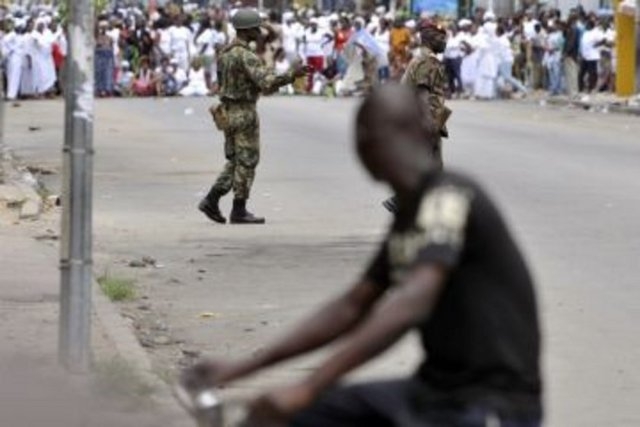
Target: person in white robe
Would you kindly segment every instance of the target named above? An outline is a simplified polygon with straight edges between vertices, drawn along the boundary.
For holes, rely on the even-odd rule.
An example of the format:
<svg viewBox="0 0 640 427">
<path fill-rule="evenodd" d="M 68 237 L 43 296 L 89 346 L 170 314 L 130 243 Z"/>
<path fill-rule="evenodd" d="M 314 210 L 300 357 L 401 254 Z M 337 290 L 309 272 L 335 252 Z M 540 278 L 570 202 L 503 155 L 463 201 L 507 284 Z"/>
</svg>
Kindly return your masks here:
<svg viewBox="0 0 640 427">
<path fill-rule="evenodd" d="M 53 55 L 53 48 L 54 38 L 52 33 L 48 30 L 46 20 L 40 18 L 36 23 L 36 28 L 32 35 L 34 44 L 32 61 L 33 63 L 35 90 L 37 95 L 44 95 L 53 89 L 57 80 Z"/>
<path fill-rule="evenodd" d="M 478 53 L 478 72 L 474 86 L 474 97 L 482 99 L 494 99 L 496 96 L 496 84 L 498 73 L 498 57 L 497 59 L 498 46 L 496 34 L 496 23 L 488 19 L 479 31 L 480 35 L 476 49 Z"/>
<path fill-rule="evenodd" d="M 187 26 L 184 17 L 179 17 L 176 24 L 169 28 L 169 32 L 171 45 L 171 56 L 178 61 L 178 67 L 187 72 L 189 70 L 191 61 L 191 56 L 193 40 L 193 35 Z"/>
<path fill-rule="evenodd" d="M 34 63 L 35 49 L 35 43 L 33 35 L 34 22 L 29 20 L 22 31 L 20 39 L 22 46 L 23 57 L 22 64 L 22 74 L 20 86 L 20 94 L 24 97 L 30 97 L 36 95 L 36 80 Z"/>
<path fill-rule="evenodd" d="M 291 12 L 285 12 L 284 16 L 284 22 L 282 26 L 282 47 L 286 56 L 286 58 L 289 63 L 293 63 L 299 59 L 298 50 L 301 37 L 301 31 L 300 27 L 295 20 L 294 14 Z"/>
<path fill-rule="evenodd" d="M 476 48 L 479 37 L 477 34 L 477 27 L 473 26 L 471 21 L 467 19 L 463 19 L 459 21 L 459 29 L 462 41 L 462 47 L 464 52 L 464 56 L 462 60 L 460 72 L 464 95 L 472 95 L 477 74 L 478 62 L 478 53 Z"/>
<path fill-rule="evenodd" d="M 18 98 L 22 76 L 24 52 L 24 47 L 22 41 L 22 36 L 17 33 L 12 22 L 7 29 L 7 32 L 2 39 L 2 56 L 5 62 L 7 85 L 7 91 L 6 95 L 8 100 L 13 101 Z"/>
<path fill-rule="evenodd" d="M 199 58 L 194 60 L 188 75 L 188 83 L 184 88 L 179 91 L 180 95 L 184 97 L 199 96 L 207 96 L 209 92 L 205 76 L 205 71 L 202 62 Z"/>
<path fill-rule="evenodd" d="M 390 41 L 390 27 L 388 21 L 382 17 L 378 22 L 378 25 L 373 32 L 373 36 L 380 50 L 380 53 L 377 58 L 378 66 L 378 77 L 380 82 L 386 82 L 390 77 L 390 71 L 389 56 L 391 48 Z"/>
</svg>

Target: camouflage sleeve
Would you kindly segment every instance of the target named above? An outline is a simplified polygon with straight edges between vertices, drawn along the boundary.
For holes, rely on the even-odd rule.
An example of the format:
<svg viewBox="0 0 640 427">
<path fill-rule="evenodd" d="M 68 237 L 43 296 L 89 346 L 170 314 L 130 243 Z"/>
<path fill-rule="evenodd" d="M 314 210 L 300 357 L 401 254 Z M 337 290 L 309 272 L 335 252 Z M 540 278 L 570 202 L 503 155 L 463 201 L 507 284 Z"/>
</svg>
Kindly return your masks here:
<svg viewBox="0 0 640 427">
<path fill-rule="evenodd" d="M 414 84 L 420 90 L 426 92 L 430 109 L 438 120 L 445 115 L 446 106 L 445 108 L 446 76 L 444 67 L 436 58 L 430 58 L 421 62 L 420 66 L 416 68 L 414 75 Z"/>
<path fill-rule="evenodd" d="M 295 80 L 292 72 L 289 72 L 283 75 L 276 75 L 273 71 L 268 69 L 254 53 L 248 53 L 243 62 L 245 71 L 251 80 L 260 90 L 264 94 L 269 94 L 277 91 L 279 87 L 290 84 Z"/>
<path fill-rule="evenodd" d="M 416 60 L 414 59 L 412 60 L 411 60 L 406 69 L 401 79 L 401 84 L 403 84 L 415 86 L 414 70 L 415 68 Z"/>
</svg>

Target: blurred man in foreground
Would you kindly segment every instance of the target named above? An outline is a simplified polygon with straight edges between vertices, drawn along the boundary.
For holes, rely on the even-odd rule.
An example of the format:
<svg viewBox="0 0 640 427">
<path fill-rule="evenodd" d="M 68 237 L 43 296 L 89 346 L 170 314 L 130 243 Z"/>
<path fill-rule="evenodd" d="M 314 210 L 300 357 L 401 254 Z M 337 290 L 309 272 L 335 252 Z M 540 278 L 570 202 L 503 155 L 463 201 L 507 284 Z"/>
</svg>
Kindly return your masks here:
<svg viewBox="0 0 640 427">
<path fill-rule="evenodd" d="M 367 426 L 410 427 L 474 426 L 535 427 L 542 425 L 541 386 L 539 367 L 540 341 L 537 311 L 532 280 L 519 250 L 494 203 L 471 178 L 438 169 L 429 155 L 431 141 L 439 136 L 440 128 L 412 88 L 386 85 L 365 99 L 356 118 L 356 149 L 363 164 L 374 179 L 389 184 L 398 196 L 399 211 L 384 243 L 358 283 L 301 323 L 294 331 L 252 358 L 227 362 L 204 362 L 185 372 L 181 380 L 189 389 L 223 385 L 259 370 L 320 348 L 340 338 L 339 347 L 314 371 L 294 385 L 270 391 L 252 402 L 250 426 L 339 427 Z M 425 358 L 413 376 L 390 381 L 340 386 L 345 375 L 383 353 L 413 329 L 421 334 Z"/>
</svg>

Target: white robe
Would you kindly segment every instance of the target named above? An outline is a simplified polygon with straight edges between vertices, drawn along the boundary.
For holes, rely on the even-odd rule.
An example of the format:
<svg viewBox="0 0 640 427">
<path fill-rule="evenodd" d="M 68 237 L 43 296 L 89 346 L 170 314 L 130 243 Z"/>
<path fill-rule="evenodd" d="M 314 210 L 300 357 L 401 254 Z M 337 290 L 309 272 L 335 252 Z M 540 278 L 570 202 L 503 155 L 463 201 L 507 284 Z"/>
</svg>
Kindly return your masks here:
<svg viewBox="0 0 640 427">
<path fill-rule="evenodd" d="M 467 91 L 472 91 L 478 74 L 478 57 L 479 57 L 477 49 L 478 36 L 471 36 L 469 33 L 462 39 L 467 42 L 474 50 L 463 58 L 461 66 L 461 78 L 463 86 Z"/>
<path fill-rule="evenodd" d="M 23 56 L 22 67 L 22 72 L 20 88 L 20 95 L 27 96 L 34 95 L 36 91 L 35 83 L 36 84 L 34 60 L 35 52 L 35 42 L 33 38 L 33 33 L 27 33 L 20 36 L 21 38 Z"/>
<path fill-rule="evenodd" d="M 37 94 L 43 94 L 51 90 L 54 86 L 57 80 L 53 56 L 53 50 L 54 36 L 50 31 L 46 30 L 42 33 L 35 31 L 33 35 L 34 45 L 33 64 L 35 89 Z"/>
<path fill-rule="evenodd" d="M 6 61 L 7 81 L 7 98 L 10 100 L 14 100 L 18 98 L 21 83 L 23 67 L 24 53 L 24 48 L 22 36 L 13 31 L 4 36 L 2 42 L 2 54 Z"/>
<path fill-rule="evenodd" d="M 474 95 L 479 98 L 486 99 L 493 99 L 496 95 L 496 83 L 498 72 L 498 61 L 496 56 L 494 36 L 484 33 L 480 39 L 477 47 L 478 57 L 478 72 L 474 86 Z"/>
<path fill-rule="evenodd" d="M 190 55 L 193 42 L 193 36 L 191 32 L 187 27 L 181 26 L 174 26 L 169 29 L 171 44 L 171 51 L 173 58 L 178 61 L 178 67 L 185 71 L 190 70 Z"/>
<path fill-rule="evenodd" d="M 196 70 L 192 68 L 189 73 L 189 81 L 187 86 L 180 91 L 180 95 L 185 97 L 196 96 L 204 96 L 208 95 L 209 91 L 206 84 L 205 76 L 205 72 L 203 68 Z"/>
</svg>

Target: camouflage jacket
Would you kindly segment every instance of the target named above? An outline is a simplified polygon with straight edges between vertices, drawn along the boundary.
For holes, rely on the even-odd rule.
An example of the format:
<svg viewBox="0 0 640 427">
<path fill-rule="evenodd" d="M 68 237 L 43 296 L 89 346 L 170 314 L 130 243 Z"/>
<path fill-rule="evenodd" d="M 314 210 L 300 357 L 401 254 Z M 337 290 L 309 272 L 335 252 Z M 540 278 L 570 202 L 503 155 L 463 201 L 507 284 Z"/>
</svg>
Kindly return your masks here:
<svg viewBox="0 0 640 427">
<path fill-rule="evenodd" d="M 293 72 L 278 76 L 266 67 L 261 60 L 250 48 L 247 42 L 237 40 L 222 51 L 218 60 L 218 75 L 221 86 L 219 95 L 222 101 L 256 102 L 261 94 L 269 94 L 275 92 L 280 87 L 292 83 L 294 79 Z"/>
<path fill-rule="evenodd" d="M 427 48 L 422 48 L 420 54 L 410 62 L 402 79 L 402 83 L 413 86 L 425 92 L 424 97 L 434 115 L 442 130 L 442 136 L 447 136 L 447 132 L 445 124 L 451 112 L 445 105 L 445 94 L 447 86 L 447 80 L 445 70 L 443 65 L 435 55 Z"/>
</svg>

